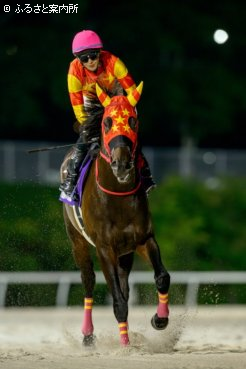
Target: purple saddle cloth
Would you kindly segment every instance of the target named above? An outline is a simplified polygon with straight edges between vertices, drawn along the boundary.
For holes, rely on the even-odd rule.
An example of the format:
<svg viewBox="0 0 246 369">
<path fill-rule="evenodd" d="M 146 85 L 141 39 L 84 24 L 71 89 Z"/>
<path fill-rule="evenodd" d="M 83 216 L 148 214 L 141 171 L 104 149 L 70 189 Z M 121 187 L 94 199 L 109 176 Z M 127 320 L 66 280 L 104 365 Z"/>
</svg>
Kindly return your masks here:
<svg viewBox="0 0 246 369">
<path fill-rule="evenodd" d="M 62 197 L 63 193 L 60 194 L 59 200 L 72 206 L 81 206 L 82 200 L 82 196 L 87 176 L 93 160 L 90 156 L 87 156 L 81 166 L 77 183 L 73 191 L 71 198 L 66 197 Z"/>
</svg>

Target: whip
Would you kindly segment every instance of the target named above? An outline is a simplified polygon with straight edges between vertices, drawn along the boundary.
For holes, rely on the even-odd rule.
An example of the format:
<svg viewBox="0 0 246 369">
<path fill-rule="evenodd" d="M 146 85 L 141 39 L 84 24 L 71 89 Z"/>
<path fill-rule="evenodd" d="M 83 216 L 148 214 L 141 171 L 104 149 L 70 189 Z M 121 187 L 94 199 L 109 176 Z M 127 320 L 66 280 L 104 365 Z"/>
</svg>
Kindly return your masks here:
<svg viewBox="0 0 246 369">
<path fill-rule="evenodd" d="M 64 148 L 80 145 L 87 145 L 96 141 L 95 139 L 90 141 L 89 141 L 85 143 L 77 143 L 62 145 L 46 147 L 36 148 L 29 150 L 27 150 L 27 153 L 34 153 L 38 152 L 54 150 Z"/>
</svg>

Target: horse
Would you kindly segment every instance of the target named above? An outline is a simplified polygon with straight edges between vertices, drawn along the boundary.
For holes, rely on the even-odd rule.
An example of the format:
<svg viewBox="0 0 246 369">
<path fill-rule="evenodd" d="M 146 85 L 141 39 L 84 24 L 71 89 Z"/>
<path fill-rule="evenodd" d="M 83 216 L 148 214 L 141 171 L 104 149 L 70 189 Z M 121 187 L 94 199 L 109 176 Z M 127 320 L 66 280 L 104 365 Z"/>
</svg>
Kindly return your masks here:
<svg viewBox="0 0 246 369">
<path fill-rule="evenodd" d="M 137 152 L 139 123 L 135 106 L 139 100 L 142 92 L 143 82 L 141 82 L 131 94 L 111 97 L 96 84 L 96 93 L 103 109 L 103 114 L 100 124 L 101 138 L 100 148 L 91 167 L 84 186 L 82 203 L 79 209 L 84 224 L 83 233 L 77 223 L 74 207 L 63 203 L 63 212 L 66 231 L 71 242 L 75 262 L 81 273 L 81 280 L 85 291 L 84 300 L 84 310 L 81 330 L 83 335 L 83 342 L 84 346 L 93 345 L 95 341 L 92 313 L 93 303 L 93 292 L 96 281 L 90 251 L 91 243 L 95 246 L 102 270 L 113 299 L 113 311 L 118 324 L 120 345 L 125 346 L 129 345 L 128 309 L 129 289 L 128 278 L 132 268 L 135 252 L 144 258 L 154 268 L 154 278 L 158 295 L 157 310 L 151 320 L 152 326 L 158 330 L 165 329 L 168 324 L 169 315 L 168 302 L 168 292 L 170 284 L 170 276 L 161 259 L 159 247 L 155 238 L 148 202 L 148 198 L 142 185 L 139 167 L 139 156 Z M 61 176 L 63 181 L 66 170 L 67 157 L 61 167 Z"/>
</svg>

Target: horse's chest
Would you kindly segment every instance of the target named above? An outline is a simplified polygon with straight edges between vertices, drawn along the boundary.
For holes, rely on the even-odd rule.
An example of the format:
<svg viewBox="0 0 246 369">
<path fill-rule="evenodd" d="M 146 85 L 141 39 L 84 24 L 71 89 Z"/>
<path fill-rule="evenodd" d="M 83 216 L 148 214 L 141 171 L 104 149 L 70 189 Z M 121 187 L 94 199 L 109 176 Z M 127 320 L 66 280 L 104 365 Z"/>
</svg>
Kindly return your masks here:
<svg viewBox="0 0 246 369">
<path fill-rule="evenodd" d="M 138 244 L 141 243 L 142 234 L 138 232 L 134 224 L 129 224 L 124 227 L 120 228 L 118 226 L 114 225 L 110 228 L 112 229 L 107 229 L 107 231 L 105 235 L 105 241 L 114 248 L 116 252 L 120 255 L 128 253 L 135 250 Z"/>
<path fill-rule="evenodd" d="M 140 208 L 139 201 L 135 200 L 129 203 L 129 199 L 125 198 L 121 199 L 115 198 L 109 202 L 108 196 L 104 198 L 108 201 L 104 204 L 100 198 L 101 207 L 98 206 L 98 202 L 94 204 L 93 211 L 88 212 L 87 221 L 90 217 L 90 222 L 87 222 L 87 228 L 91 237 L 96 245 L 99 247 L 113 248 L 118 255 L 123 255 L 135 250 L 137 246 L 143 244 L 146 239 L 146 234 L 150 231 L 150 226 L 147 206 L 143 204 Z M 89 208 L 85 208 L 86 211 Z"/>
</svg>

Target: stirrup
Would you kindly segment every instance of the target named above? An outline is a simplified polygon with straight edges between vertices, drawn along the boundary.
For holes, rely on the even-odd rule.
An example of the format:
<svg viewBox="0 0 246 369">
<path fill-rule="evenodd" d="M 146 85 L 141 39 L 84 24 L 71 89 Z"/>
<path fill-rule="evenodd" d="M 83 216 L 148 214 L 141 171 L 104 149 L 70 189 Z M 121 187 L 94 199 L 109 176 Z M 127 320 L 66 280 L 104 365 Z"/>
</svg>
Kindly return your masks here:
<svg viewBox="0 0 246 369">
<path fill-rule="evenodd" d="M 76 186 L 76 181 L 74 176 L 74 178 L 68 177 L 60 184 L 59 189 L 60 191 L 64 191 L 65 194 L 69 196 L 72 195 L 73 192 Z"/>
<path fill-rule="evenodd" d="M 75 192 L 70 193 L 72 194 L 68 193 L 70 194 L 67 193 L 63 190 L 61 190 L 60 199 L 69 201 L 70 202 L 78 202 L 79 200 L 78 194 Z"/>
<path fill-rule="evenodd" d="M 64 182 L 60 184 L 59 189 L 61 192 L 60 196 L 62 199 L 66 199 L 70 201 L 70 200 L 75 201 L 79 200 L 78 199 L 78 197 L 75 191 L 76 183 L 75 184 L 71 184 L 69 180 L 68 182 L 66 178 Z"/>
<path fill-rule="evenodd" d="M 63 186 L 64 184 L 64 183 L 60 185 L 59 188 L 60 192 L 64 194 L 66 195 L 64 196 L 71 197 L 72 197 L 73 191 L 74 193 L 74 187 L 72 190 L 68 190 L 65 186 Z"/>
<path fill-rule="evenodd" d="M 64 182 L 62 183 L 61 183 L 59 187 L 59 191 L 64 192 L 64 186 L 65 182 Z"/>
</svg>

